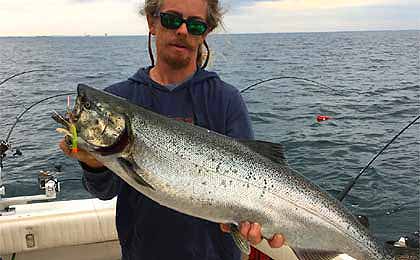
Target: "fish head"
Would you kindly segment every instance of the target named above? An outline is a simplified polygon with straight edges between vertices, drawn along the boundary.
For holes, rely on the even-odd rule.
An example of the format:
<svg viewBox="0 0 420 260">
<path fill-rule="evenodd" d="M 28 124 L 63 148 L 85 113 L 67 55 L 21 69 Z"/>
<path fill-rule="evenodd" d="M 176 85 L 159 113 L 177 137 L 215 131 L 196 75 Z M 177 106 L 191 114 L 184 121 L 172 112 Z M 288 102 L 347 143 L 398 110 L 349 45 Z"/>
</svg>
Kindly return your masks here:
<svg viewBox="0 0 420 260">
<path fill-rule="evenodd" d="M 99 148 L 109 147 L 115 145 L 124 134 L 126 127 L 126 120 L 124 115 L 115 112 L 109 108 L 107 103 L 103 103 L 93 97 L 91 98 L 82 94 L 77 97 L 75 106 L 71 114 L 70 121 L 75 124 L 79 137 L 92 146 Z"/>
<path fill-rule="evenodd" d="M 78 95 L 72 111 L 65 116 L 62 116 L 57 113 L 53 115 L 53 119 L 62 124 L 65 128 L 64 132 L 72 138 L 74 138 L 74 134 L 71 128 L 74 126 L 79 142 L 86 150 L 98 152 L 103 155 L 119 152 L 128 144 L 128 120 L 122 111 L 113 106 L 113 103 L 106 99 L 107 96 L 102 91 L 96 90 L 85 85 L 80 84 L 78 87 Z"/>
</svg>

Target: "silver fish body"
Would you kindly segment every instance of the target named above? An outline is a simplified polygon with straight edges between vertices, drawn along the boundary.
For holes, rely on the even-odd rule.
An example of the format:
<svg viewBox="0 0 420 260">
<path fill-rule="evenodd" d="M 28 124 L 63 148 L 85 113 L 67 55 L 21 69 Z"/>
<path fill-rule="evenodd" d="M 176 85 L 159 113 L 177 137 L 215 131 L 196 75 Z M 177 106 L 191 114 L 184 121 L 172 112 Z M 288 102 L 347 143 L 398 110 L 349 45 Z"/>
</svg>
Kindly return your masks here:
<svg viewBox="0 0 420 260">
<path fill-rule="evenodd" d="M 287 243 L 299 256 L 299 252 L 333 252 L 345 253 L 357 259 L 366 260 L 392 259 L 384 253 L 366 229 L 335 199 L 293 170 L 285 163 L 275 163 L 245 143 L 196 126 L 172 120 L 130 103 L 120 98 L 83 85 L 79 85 L 77 102 L 73 112 L 72 120 L 77 127 L 80 146 L 93 153 L 98 160 L 140 192 L 162 205 L 186 214 L 219 223 L 238 223 L 242 221 L 256 222 L 261 224 L 263 237 L 270 238 L 276 233 L 283 233 Z M 330 259 L 315 256 L 301 259 Z"/>
</svg>

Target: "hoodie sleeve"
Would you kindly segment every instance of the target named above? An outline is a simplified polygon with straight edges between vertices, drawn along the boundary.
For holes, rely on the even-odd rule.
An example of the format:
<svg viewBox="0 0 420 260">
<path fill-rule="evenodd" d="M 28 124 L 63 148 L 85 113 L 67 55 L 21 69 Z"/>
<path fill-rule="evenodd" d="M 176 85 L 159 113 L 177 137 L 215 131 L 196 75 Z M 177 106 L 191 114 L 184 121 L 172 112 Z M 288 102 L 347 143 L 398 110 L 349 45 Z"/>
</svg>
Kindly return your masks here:
<svg viewBox="0 0 420 260">
<path fill-rule="evenodd" d="M 84 172 L 82 180 L 83 185 L 87 191 L 96 197 L 102 200 L 107 200 L 111 199 L 117 195 L 120 189 L 122 181 L 118 176 L 105 167 L 98 169 L 94 169 L 81 162 L 80 163 L 82 168 Z"/>
<path fill-rule="evenodd" d="M 227 109 L 226 126 L 226 135 L 234 138 L 243 139 L 254 139 L 254 135 L 252 127 L 250 118 L 249 117 L 247 108 L 243 99 L 239 92 L 237 90 L 231 95 Z"/>
</svg>

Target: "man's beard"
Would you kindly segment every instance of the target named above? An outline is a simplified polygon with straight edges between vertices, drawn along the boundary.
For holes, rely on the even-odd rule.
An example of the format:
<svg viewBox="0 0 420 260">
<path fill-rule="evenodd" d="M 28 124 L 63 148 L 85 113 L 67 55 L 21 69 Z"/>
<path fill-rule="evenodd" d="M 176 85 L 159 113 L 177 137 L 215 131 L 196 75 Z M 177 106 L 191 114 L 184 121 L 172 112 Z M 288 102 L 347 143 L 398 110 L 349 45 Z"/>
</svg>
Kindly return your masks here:
<svg viewBox="0 0 420 260">
<path fill-rule="evenodd" d="M 163 60 L 172 68 L 176 70 L 182 69 L 186 67 L 190 64 L 191 60 L 191 57 L 189 56 L 183 57 L 185 58 L 178 57 L 174 57 L 174 54 L 170 55 L 163 55 Z"/>
</svg>

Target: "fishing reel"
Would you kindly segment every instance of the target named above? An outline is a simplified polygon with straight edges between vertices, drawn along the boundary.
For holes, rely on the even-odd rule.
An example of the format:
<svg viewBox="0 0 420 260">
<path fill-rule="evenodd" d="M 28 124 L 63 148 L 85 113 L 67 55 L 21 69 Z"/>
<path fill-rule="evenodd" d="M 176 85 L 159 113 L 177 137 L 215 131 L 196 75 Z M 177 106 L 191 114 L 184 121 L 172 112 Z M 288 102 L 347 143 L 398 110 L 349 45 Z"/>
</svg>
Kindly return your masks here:
<svg viewBox="0 0 420 260">
<path fill-rule="evenodd" d="M 50 171 L 41 171 L 38 175 L 38 179 L 39 189 L 41 190 L 45 190 L 46 197 L 47 196 L 51 196 L 60 191 L 60 184 L 55 174 L 50 173 Z"/>
<path fill-rule="evenodd" d="M 388 249 L 392 251 L 394 256 L 398 259 L 411 260 L 419 260 L 420 258 L 420 230 L 415 232 L 401 236 L 399 240 L 395 241 L 387 241 L 385 245 Z"/>
<path fill-rule="evenodd" d="M 10 147 L 11 147 L 9 143 L 8 143 L 4 140 L 0 140 L 0 160 L 2 160 L 6 155 L 6 151 L 10 149 Z"/>
<path fill-rule="evenodd" d="M 17 197 L 3 198 L 2 199 L 0 195 L 0 216 L 11 215 L 15 214 L 16 210 L 15 206 L 25 204 L 31 203 L 35 201 L 47 201 L 56 199 L 58 191 L 60 193 L 60 184 L 55 174 L 51 173 L 48 171 L 41 171 L 38 175 L 38 183 L 40 190 L 44 190 L 44 194 L 38 195 L 27 196 Z M 0 181 L 0 194 L 5 195 L 5 190 L 2 186 Z"/>
<path fill-rule="evenodd" d="M 0 168 L 3 168 L 3 160 L 6 156 L 6 152 L 11 149 L 11 144 L 4 140 L 0 140 Z M 22 154 L 22 152 L 17 148 L 13 154 L 12 156 L 17 156 L 15 155 L 21 156 Z"/>
</svg>

